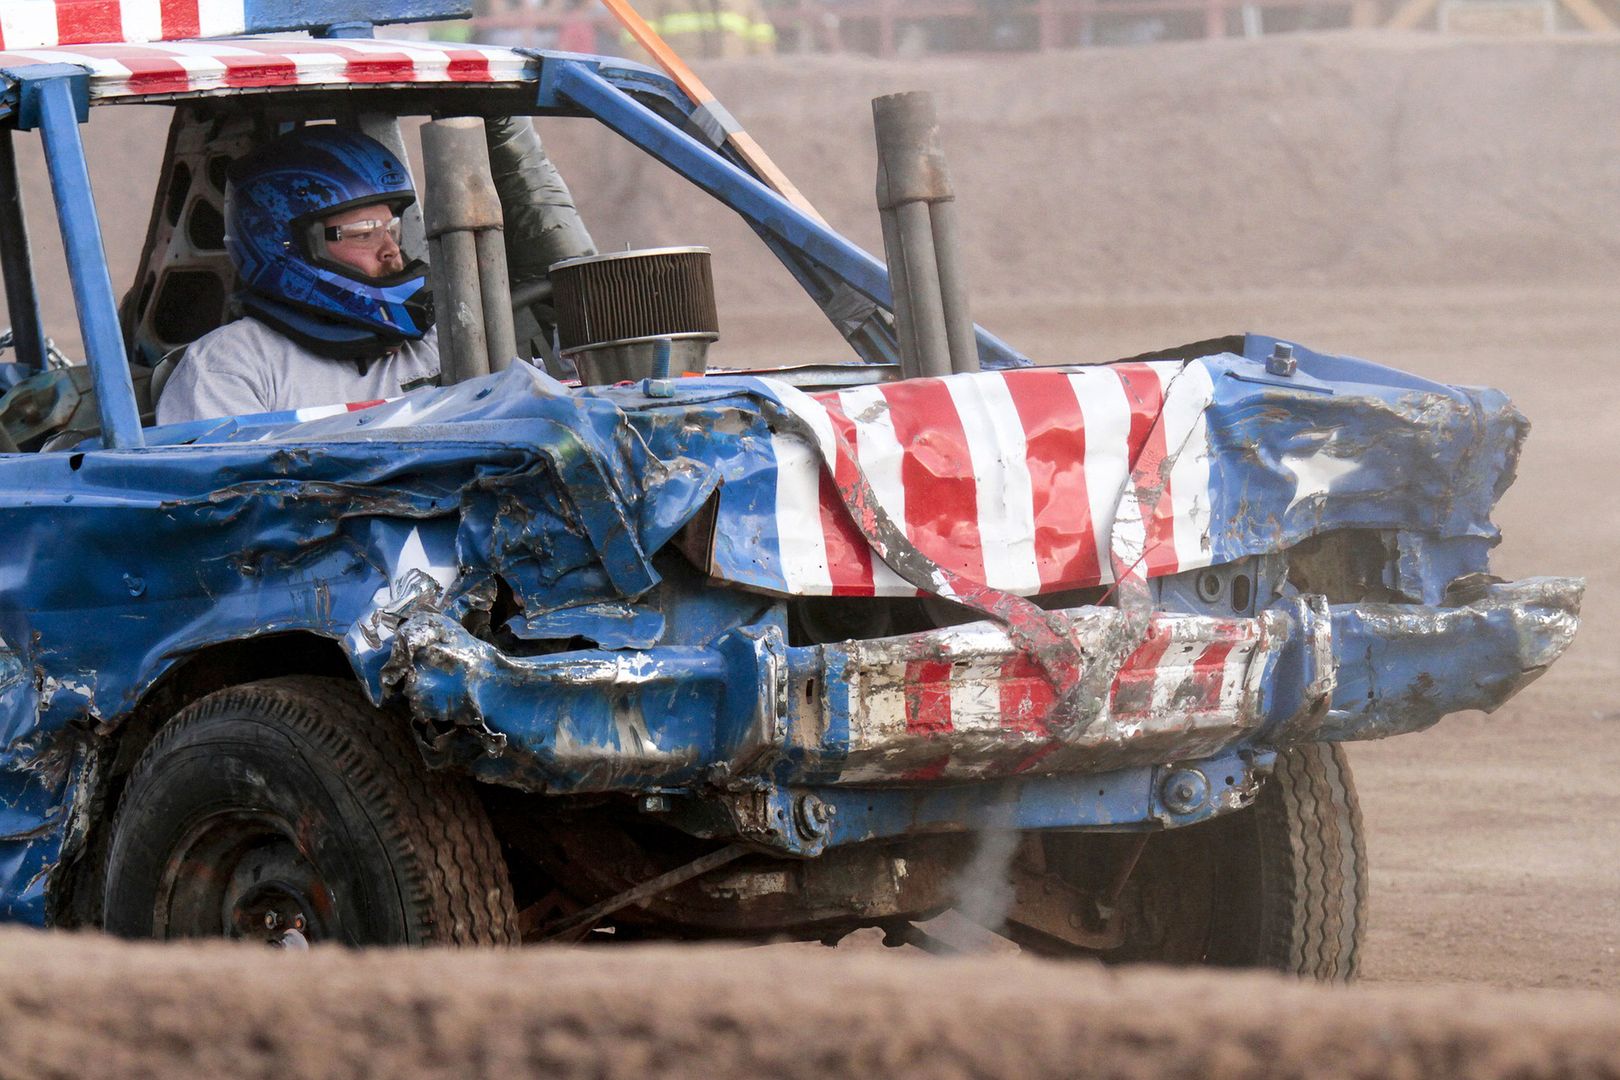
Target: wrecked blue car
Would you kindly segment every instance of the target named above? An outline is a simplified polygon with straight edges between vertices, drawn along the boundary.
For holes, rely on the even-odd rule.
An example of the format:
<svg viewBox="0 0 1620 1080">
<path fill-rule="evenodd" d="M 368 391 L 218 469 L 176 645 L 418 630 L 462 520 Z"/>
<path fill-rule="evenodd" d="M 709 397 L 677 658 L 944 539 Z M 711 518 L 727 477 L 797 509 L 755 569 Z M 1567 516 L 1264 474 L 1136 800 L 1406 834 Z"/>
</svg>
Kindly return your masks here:
<svg viewBox="0 0 1620 1080">
<path fill-rule="evenodd" d="M 1038 367 L 963 315 L 950 248 L 947 180 L 925 119 L 884 153 L 886 261 L 862 252 L 763 181 L 727 141 L 732 121 L 655 71 L 614 58 L 378 39 L 356 25 L 428 14 L 423 0 L 338 2 L 313 26 L 305 3 L 199 1 L 200 17 L 131 45 L 74 31 L 87 4 L 0 41 L 0 242 L 12 337 L 0 408 L 0 517 L 7 543 L 0 603 L 0 910 L 13 921 L 161 937 L 220 936 L 296 945 L 783 937 L 833 942 L 864 926 L 930 946 L 929 920 L 953 908 L 1036 953 L 1274 967 L 1328 980 L 1353 976 L 1364 925 L 1365 853 L 1345 742 L 1417 732 L 1456 710 L 1493 710 L 1545 670 L 1576 633 L 1581 582 L 1491 577 L 1492 507 L 1511 481 L 1528 423 L 1498 391 L 1452 387 L 1256 334 L 1218 338 L 1104 365 Z M 288 125 L 333 120 L 399 143 L 399 116 L 429 116 L 490 153 L 436 155 L 424 128 L 426 217 L 406 224 L 434 251 L 438 310 L 483 313 L 443 329 L 444 381 L 392 400 L 153 427 L 170 353 L 233 316 L 219 214 L 228 162 Z M 702 248 L 547 258 L 504 183 L 543 159 L 504 172 L 494 134 L 529 116 L 576 117 L 630 140 L 742 215 L 851 343 L 849 365 L 706 371 L 701 347 L 718 331 Z M 171 133 L 139 275 L 118 303 L 102 248 L 78 125 L 101 106 L 171 109 Z M 42 138 L 88 356 L 82 367 L 54 360 L 39 319 L 13 142 Z M 505 258 L 452 269 L 452 235 L 502 240 L 501 222 L 453 201 L 480 173 L 503 207 Z M 303 30 L 314 36 L 199 38 Z"/>
</svg>

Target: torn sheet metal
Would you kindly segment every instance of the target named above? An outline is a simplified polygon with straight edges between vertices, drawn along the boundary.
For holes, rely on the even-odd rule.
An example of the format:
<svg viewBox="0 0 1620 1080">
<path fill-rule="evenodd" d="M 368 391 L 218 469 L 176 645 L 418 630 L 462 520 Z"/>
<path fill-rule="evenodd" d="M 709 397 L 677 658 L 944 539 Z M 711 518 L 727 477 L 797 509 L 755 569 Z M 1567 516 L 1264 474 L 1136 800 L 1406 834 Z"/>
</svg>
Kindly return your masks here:
<svg viewBox="0 0 1620 1080">
<path fill-rule="evenodd" d="M 1079 773 L 1127 762 L 1259 741 L 1389 734 L 1500 700 L 1551 660 L 1573 631 L 1576 587 L 1562 582 L 1537 595 L 1491 591 L 1464 605 L 1446 587 L 1486 571 L 1491 504 L 1510 478 L 1525 424 L 1499 394 L 1442 387 L 1361 362 L 1304 352 L 1296 378 L 1267 377 L 1252 338 L 1240 354 L 1075 370 L 984 373 L 807 396 L 784 382 L 739 375 L 572 392 L 529 366 L 355 411 L 240 418 L 150 430 L 145 449 L 0 456 L 0 508 L 16 573 L 0 576 L 0 630 L 15 669 L 0 698 L 0 799 L 9 810 L 0 839 L 0 896 L 20 918 L 43 918 L 42 877 L 63 858 L 107 741 L 161 678 L 201 648 L 297 631 L 338 642 L 373 700 L 407 703 L 435 759 L 526 790 L 725 790 L 793 779 L 832 784 Z M 1387 592 L 1430 607 L 1342 611 L 1283 591 L 1246 619 L 1204 610 L 1205 625 L 1149 618 L 1146 579 L 1284 550 L 1306 537 L 1350 528 L 1388 539 Z M 787 647 L 785 594 L 915 596 L 921 588 L 969 604 L 992 621 L 900 643 Z M 1117 603 L 1064 615 L 1022 599 L 1113 579 Z M 1205 626 L 1149 664 L 1147 655 L 1170 626 Z M 952 668 L 923 670 L 928 650 L 950 652 Z M 669 545 L 676 535 L 701 564 L 695 571 Z M 1061 380 L 1073 397 L 1025 393 Z"/>
<path fill-rule="evenodd" d="M 1315 737 L 1326 740 L 1379 738 L 1424 729 L 1452 712 L 1473 709 L 1490 712 L 1546 671 L 1571 643 L 1577 629 L 1583 583 L 1573 579 L 1537 578 L 1510 584 L 1478 582 L 1453 591 L 1450 604 L 1440 607 L 1388 604 L 1334 608 L 1332 613 L 1337 677 L 1329 711 Z"/>
<path fill-rule="evenodd" d="M 1304 741 L 1372 739 L 1419 730 L 1457 709 L 1494 709 L 1539 674 L 1573 640 L 1582 585 L 1572 579 L 1534 579 L 1520 583 L 1483 585 L 1453 606 L 1327 605 L 1300 597 L 1249 619 L 1155 613 L 1140 647 L 1118 662 L 1107 647 L 1126 616 L 1115 608 L 1086 607 L 1053 613 L 1066 622 L 1108 688 L 1093 724 L 1075 726 L 1040 671 L 1003 628 L 982 622 L 900 637 L 784 650 L 773 627 L 737 632 L 711 646 L 509 657 L 437 614 L 418 615 L 403 626 L 385 679 L 405 696 L 436 750 L 447 751 L 458 740 L 483 752 L 461 758 L 477 776 L 537 790 L 569 792 L 687 786 L 702 778 L 770 778 L 783 783 L 862 786 L 1052 774 L 1074 775 L 1205 758 L 1260 742 L 1273 749 Z"/>
<path fill-rule="evenodd" d="M 529 367 L 496 378 L 311 421 L 235 421 L 189 426 L 174 433 L 191 445 L 161 445 L 161 431 L 144 450 L 0 456 L 0 505 L 14 573 L 0 576 L 0 632 L 22 677 L 0 697 L 0 798 L 16 812 L 0 837 L 0 864 L 17 884 L 55 862 L 75 798 L 58 763 L 95 750 L 162 676 L 195 651 L 216 644 L 307 631 L 342 643 L 372 694 L 398 625 L 422 607 L 474 613 L 496 593 L 497 578 L 517 597 L 514 614 L 537 620 L 561 610 L 622 602 L 648 591 L 659 579 L 650 557 L 705 502 L 718 479 L 685 462 L 654 459 L 614 404 L 570 393 Z M 602 644 L 619 644 L 613 621 L 597 619 Z M 4 895 L 25 903 L 20 884 Z"/>
</svg>

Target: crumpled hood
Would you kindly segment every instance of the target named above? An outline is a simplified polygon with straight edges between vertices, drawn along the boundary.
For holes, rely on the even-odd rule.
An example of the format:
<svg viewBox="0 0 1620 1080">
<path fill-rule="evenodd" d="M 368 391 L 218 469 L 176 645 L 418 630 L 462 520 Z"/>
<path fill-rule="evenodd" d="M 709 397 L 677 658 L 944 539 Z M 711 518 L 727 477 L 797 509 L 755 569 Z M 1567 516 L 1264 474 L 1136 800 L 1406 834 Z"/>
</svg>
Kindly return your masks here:
<svg viewBox="0 0 1620 1080">
<path fill-rule="evenodd" d="M 1301 352 L 1299 374 L 1269 377 L 1260 362 L 1230 353 L 1191 360 L 961 375 L 810 396 L 768 378 L 720 377 L 663 384 L 571 392 L 530 367 L 371 408 L 308 420 L 296 414 L 168 429 L 198 445 L 86 456 L 83 468 L 63 473 L 60 454 L 15 464 L 37 506 L 71 489 L 79 543 L 138 532 L 154 554 L 108 560 L 122 569 L 76 583 L 72 606 L 49 597 L 65 583 L 43 572 L 7 591 L 39 643 L 18 659 L 57 677 L 93 672 L 71 710 L 115 717 L 179 654 L 241 633 L 301 629 L 342 638 L 374 686 L 395 624 L 424 604 L 473 621 L 503 581 L 517 608 L 508 629 L 526 639 L 583 637 L 608 647 L 648 647 L 664 635 L 662 614 L 638 603 L 660 579 L 652 557 L 684 527 L 707 532 L 709 549 L 685 543 L 718 579 L 781 594 L 915 595 L 919 586 L 949 593 L 948 576 L 1021 595 L 1108 583 L 1116 566 L 1150 577 L 1285 548 L 1314 533 L 1341 527 L 1391 529 L 1412 537 L 1412 579 L 1430 603 L 1460 574 L 1481 571 L 1496 536 L 1488 512 L 1510 480 L 1526 423 L 1500 393 L 1430 384 L 1369 363 Z M 90 639 L 73 630 L 85 609 L 141 611 L 141 659 L 116 635 Z M 20 518 L 14 542 L 44 550 L 59 534 L 52 515 L 39 513 L 37 532 Z M 874 515 L 904 532 L 884 549 L 898 574 L 871 545 Z M 844 486 L 853 474 L 877 508 L 845 505 Z M 312 602 L 267 603 L 280 586 Z M 1121 549 L 1122 517 L 1137 531 Z"/>
<path fill-rule="evenodd" d="M 1408 581 L 1415 597 L 1434 601 L 1454 577 L 1485 569 L 1485 554 L 1498 538 L 1489 511 L 1511 480 L 1527 424 L 1502 393 L 1433 384 L 1362 361 L 1300 352 L 1300 369 L 1290 377 L 1268 376 L 1263 362 L 1228 352 L 1192 360 L 986 372 L 809 395 L 763 379 L 756 386 L 803 422 L 796 431 L 774 424 L 752 467 L 727 480 L 719 492 L 707 569 L 721 580 L 794 595 L 911 596 L 918 585 L 874 553 L 870 533 L 849 505 L 849 481 L 859 478 L 923 558 L 998 591 L 1030 595 L 1110 584 L 1116 577 L 1111 550 L 1122 509 L 1141 521 L 1142 542 L 1129 567 L 1151 578 L 1288 548 L 1309 536 L 1341 528 L 1390 530 L 1412 536 Z M 1150 472 L 1145 489 L 1132 482 L 1133 470 Z M 1257 352 L 1271 339 L 1251 339 Z"/>
<path fill-rule="evenodd" d="M 955 376 L 809 397 L 776 380 L 728 376 L 572 392 L 528 366 L 366 409 L 326 408 L 154 429 L 144 449 L 8 456 L 1 489 L 14 572 L 0 577 L 0 761 L 30 780 L 0 817 L 5 834 L 30 838 L 0 871 L 19 891 L 13 910 L 39 913 L 43 873 L 58 857 L 76 791 L 94 770 L 93 739 L 117 726 L 176 662 L 207 646 L 297 631 L 339 640 L 374 700 L 401 626 L 425 613 L 534 642 L 583 640 L 611 650 L 704 644 L 746 616 L 743 590 L 712 590 L 713 622 L 661 609 L 655 557 L 676 538 L 718 579 L 771 593 L 914 594 L 919 588 L 961 600 L 1006 626 L 1011 647 L 1035 660 L 1052 686 L 1095 702 L 1106 688 L 1082 684 L 1073 641 L 1018 595 L 1115 580 L 1122 617 L 1105 650 L 1131 650 L 1149 628 L 1140 579 L 1286 547 L 1316 532 L 1349 526 L 1397 532 L 1402 588 L 1433 604 L 1456 577 L 1484 570 L 1493 502 L 1510 480 L 1526 424 L 1499 393 L 1442 387 L 1360 361 L 1306 353 L 1292 379 L 1263 373 L 1270 339 L 1248 338 L 1241 351 L 1185 360 Z"/>
</svg>

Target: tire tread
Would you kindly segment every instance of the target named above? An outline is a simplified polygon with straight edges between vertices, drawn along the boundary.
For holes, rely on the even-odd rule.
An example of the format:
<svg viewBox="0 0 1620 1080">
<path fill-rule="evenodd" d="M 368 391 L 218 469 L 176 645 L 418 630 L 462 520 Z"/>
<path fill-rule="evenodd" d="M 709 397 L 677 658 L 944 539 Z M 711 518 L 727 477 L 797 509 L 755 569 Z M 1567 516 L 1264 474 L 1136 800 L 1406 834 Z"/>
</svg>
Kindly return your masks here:
<svg viewBox="0 0 1620 1080">
<path fill-rule="evenodd" d="M 167 751 L 196 727 L 217 718 L 254 710 L 273 717 L 298 734 L 342 774 L 389 851 L 394 852 L 407 912 L 413 913 L 407 935 L 414 943 L 456 945 L 517 944 L 518 930 L 505 861 L 486 814 L 470 784 L 461 778 L 429 770 L 405 724 L 372 707 L 349 680 L 312 676 L 288 676 L 226 688 L 191 704 L 160 730 L 146 748 L 131 775 L 125 794 L 138 789 L 162 763 Z M 122 810 L 114 822 L 115 837 L 122 822 Z"/>
<path fill-rule="evenodd" d="M 1364 935 L 1367 888 L 1366 854 L 1359 805 L 1347 757 L 1339 745 L 1313 742 L 1279 752 L 1273 772 L 1254 809 L 1262 852 L 1261 936 L 1258 960 L 1262 964 L 1321 981 L 1344 982 L 1356 977 Z"/>
</svg>

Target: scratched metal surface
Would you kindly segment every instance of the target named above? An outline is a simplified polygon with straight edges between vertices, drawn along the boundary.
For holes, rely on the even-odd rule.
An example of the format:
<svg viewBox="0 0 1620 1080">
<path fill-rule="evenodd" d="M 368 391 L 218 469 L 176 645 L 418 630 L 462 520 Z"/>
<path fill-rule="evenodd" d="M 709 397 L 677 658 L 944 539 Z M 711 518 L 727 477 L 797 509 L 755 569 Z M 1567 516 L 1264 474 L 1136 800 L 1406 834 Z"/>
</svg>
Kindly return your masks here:
<svg viewBox="0 0 1620 1080">
<path fill-rule="evenodd" d="M 1273 340 L 1258 335 L 1103 368 L 1031 370 L 1012 348 L 980 330 L 981 374 L 809 394 L 781 381 L 741 376 L 575 392 L 526 367 L 359 411 L 319 410 L 147 431 L 145 448 L 0 456 L 0 524 L 11 542 L 0 578 L 0 913 L 41 923 L 54 870 L 77 855 L 122 725 L 172 670 L 207 647 L 295 633 L 335 642 L 374 701 L 408 715 L 430 761 L 531 792 L 654 792 L 676 827 L 796 856 L 883 836 L 978 827 L 1151 827 L 1183 825 L 1246 805 L 1277 748 L 1299 740 L 1382 737 L 1422 728 L 1457 708 L 1494 708 L 1556 660 L 1576 630 L 1581 583 L 1559 578 L 1503 584 L 1488 578 L 1492 507 L 1512 477 L 1527 424 L 1501 393 L 1432 384 L 1364 361 L 1296 349 L 1297 373 L 1268 374 Z M 663 82 L 625 66 L 609 80 L 583 60 L 512 53 L 527 80 L 540 63 L 537 111 L 589 112 L 742 213 L 828 308 L 849 288 L 875 306 L 888 301 L 882 264 L 798 213 L 648 105 L 690 110 Z M 962 624 L 809 646 L 789 641 L 789 603 L 921 596 L 966 609 Z M 1379 602 L 1338 603 L 1300 591 L 1268 561 L 1324 535 L 1375 537 Z M 1198 573 L 1249 574 L 1254 596 L 1201 600 Z M 881 336 L 852 342 L 865 359 L 884 358 Z"/>
<path fill-rule="evenodd" d="M 734 832 L 792 851 L 974 818 L 971 794 L 930 815 L 921 804 L 940 795 L 892 792 L 813 838 L 769 821 L 809 788 L 834 799 L 839 785 L 979 778 L 983 805 L 1011 806 L 1015 821 L 1077 824 L 1166 819 L 1150 763 L 1272 747 L 1293 738 L 1381 736 L 1428 725 L 1448 710 L 1494 706 L 1551 662 L 1574 631 L 1578 583 L 1481 586 L 1449 608 L 1337 608 L 1282 596 L 1258 615 L 1180 614 L 1179 655 L 1154 646 L 1179 639 L 1166 617 L 1118 605 L 1053 613 L 946 568 L 966 556 L 932 533 L 925 549 L 875 500 L 862 521 L 896 573 L 979 610 L 988 621 L 883 643 L 788 648 L 780 562 L 783 535 L 822 524 L 825 501 L 788 508 L 777 498 L 786 418 L 815 414 L 786 384 L 744 377 L 575 393 L 526 366 L 453 388 L 420 390 L 390 405 L 308 421 L 233 421 L 175 432 L 192 444 L 105 451 L 0 458 L 0 518 L 12 543 L 0 594 L 4 898 L 12 916 L 40 919 L 45 885 L 95 784 L 102 742 L 168 668 L 204 645 L 296 630 L 339 640 L 374 700 L 408 700 L 428 750 L 491 781 L 549 791 L 674 789 L 694 796 L 673 815 L 696 832 Z M 1322 529 L 1372 528 L 1397 536 L 1399 586 L 1415 600 L 1439 600 L 1453 578 L 1486 570 L 1491 504 L 1510 478 L 1524 424 L 1501 395 L 1432 385 L 1358 361 L 1308 355 L 1297 384 L 1255 375 L 1256 363 L 1228 354 L 1197 362 L 1209 376 L 1206 498 L 1208 548 L 1189 562 L 1227 561 L 1281 549 Z M 1120 582 L 1191 568 L 1149 555 L 1165 492 L 1145 475 L 1138 446 L 1130 482 L 1122 476 L 1111 557 Z M 709 570 L 764 590 L 716 589 L 684 562 L 654 560 L 709 505 L 731 554 Z M 1051 780 L 1066 773 L 1110 774 L 1119 790 L 1089 809 Z M 1067 656 L 1046 664 L 1020 641 L 1017 620 L 1031 616 Z M 497 648 L 488 615 L 499 582 L 518 602 Z M 934 474 L 992 486 L 987 470 L 936 454 Z M 953 661 L 936 685 L 912 664 Z M 1254 765 L 1238 759 L 1232 806 Z M 706 790 L 725 813 L 701 813 Z M 545 651 L 563 638 L 587 647 Z"/>
</svg>

